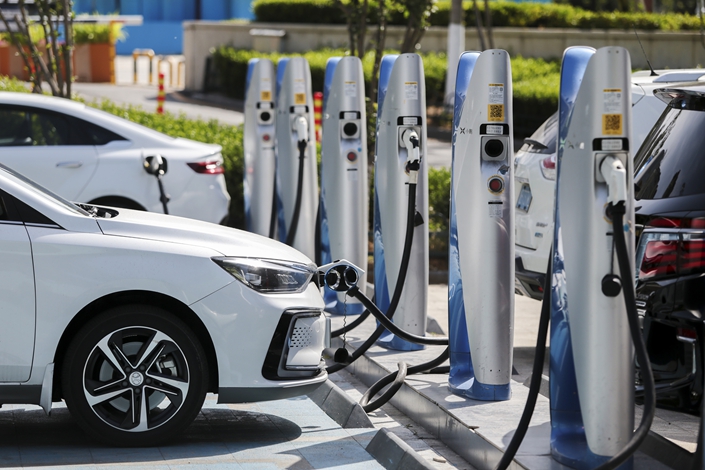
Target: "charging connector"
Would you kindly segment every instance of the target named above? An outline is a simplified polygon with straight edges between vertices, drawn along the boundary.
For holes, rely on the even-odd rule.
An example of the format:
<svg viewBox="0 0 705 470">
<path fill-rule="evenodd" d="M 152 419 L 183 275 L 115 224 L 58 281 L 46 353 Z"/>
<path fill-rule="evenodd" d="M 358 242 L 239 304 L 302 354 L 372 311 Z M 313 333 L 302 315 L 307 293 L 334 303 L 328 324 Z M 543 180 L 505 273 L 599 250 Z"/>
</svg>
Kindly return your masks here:
<svg viewBox="0 0 705 470">
<path fill-rule="evenodd" d="M 600 162 L 599 169 L 601 175 L 608 187 L 608 198 L 607 202 L 615 205 L 621 202 L 626 202 L 628 197 L 627 186 L 627 175 L 625 167 L 621 160 L 612 156 L 607 156 Z"/>
<path fill-rule="evenodd" d="M 294 125 L 294 130 L 297 132 L 298 142 L 308 142 L 308 123 L 307 119 L 303 116 L 300 115 L 295 118 Z"/>
<path fill-rule="evenodd" d="M 407 156 L 406 169 L 409 173 L 409 179 L 410 183 L 416 184 L 418 179 L 418 172 L 420 168 L 420 141 L 417 132 L 413 129 L 406 129 L 402 135 L 402 140 L 407 151 Z"/>
</svg>

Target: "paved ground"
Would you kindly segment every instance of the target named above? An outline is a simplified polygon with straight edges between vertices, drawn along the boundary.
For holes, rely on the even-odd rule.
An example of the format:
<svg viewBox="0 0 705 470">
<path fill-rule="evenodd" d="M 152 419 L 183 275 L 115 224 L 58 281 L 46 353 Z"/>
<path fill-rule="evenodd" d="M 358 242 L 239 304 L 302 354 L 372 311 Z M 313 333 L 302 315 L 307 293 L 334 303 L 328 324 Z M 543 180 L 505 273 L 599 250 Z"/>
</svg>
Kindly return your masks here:
<svg viewBox="0 0 705 470">
<path fill-rule="evenodd" d="M 0 468 L 28 468 L 32 467 L 98 469 L 119 466 L 144 469 L 240 469 L 244 470 L 265 469 L 295 469 L 300 470 L 330 468 L 353 470 L 382 469 L 380 465 L 366 452 L 365 447 L 376 433 L 377 429 L 342 429 L 307 397 L 245 405 L 217 405 L 214 396 L 209 395 L 203 410 L 184 434 L 167 445 L 149 448 L 113 448 L 96 441 L 82 431 L 71 417 L 66 408 L 58 404 L 48 418 L 40 408 L 32 406 L 6 405 L 0 409 Z"/>
</svg>

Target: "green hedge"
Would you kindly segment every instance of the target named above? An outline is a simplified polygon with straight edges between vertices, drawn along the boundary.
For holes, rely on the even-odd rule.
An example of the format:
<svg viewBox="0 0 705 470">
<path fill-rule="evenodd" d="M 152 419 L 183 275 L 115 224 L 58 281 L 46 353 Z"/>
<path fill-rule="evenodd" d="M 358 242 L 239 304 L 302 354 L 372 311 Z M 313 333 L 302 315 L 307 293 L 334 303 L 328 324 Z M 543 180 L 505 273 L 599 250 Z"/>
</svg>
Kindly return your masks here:
<svg viewBox="0 0 705 470">
<path fill-rule="evenodd" d="M 631 29 L 676 31 L 681 30 L 699 31 L 700 23 L 698 16 L 681 14 L 602 12 L 594 12 L 567 5 L 548 3 L 518 3 L 502 1 L 492 1 L 490 5 L 493 17 L 492 22 L 495 27 L 577 28 L 586 29 Z M 345 16 L 332 0 L 255 0 L 253 5 L 256 21 L 265 22 L 323 24 L 346 24 Z M 432 26 L 445 26 L 449 25 L 450 1 L 438 2 L 428 19 Z M 390 8 L 389 25 L 405 25 L 404 11 L 400 5 L 394 3 Z M 475 17 L 471 2 L 463 2 L 466 25 L 471 26 L 475 24 Z M 367 19 L 372 25 L 377 23 L 377 3 L 370 0 Z M 479 2 L 480 11 L 484 11 L 484 5 Z"/>
<path fill-rule="evenodd" d="M 73 27 L 74 31 L 74 42 L 77 46 L 79 44 L 100 43 L 108 43 L 110 38 L 110 24 L 80 23 L 74 23 Z M 30 28 L 30 34 L 34 43 L 38 43 L 44 40 L 44 31 L 39 24 L 33 24 Z M 122 23 L 112 23 L 113 33 L 113 39 L 116 41 L 123 41 L 126 36 Z M 10 41 L 10 35 L 7 33 L 0 33 L 0 40 Z"/>
<path fill-rule="evenodd" d="M 559 62 L 546 62 L 541 59 L 527 59 L 515 56 L 512 61 L 514 96 L 514 119 L 515 133 L 522 136 L 530 134 L 537 126 L 557 109 L 559 74 Z M 222 46 L 214 50 L 213 55 L 218 77 L 222 91 L 233 98 L 242 99 L 244 95 L 248 60 L 254 58 L 269 58 L 276 64 L 280 57 L 295 56 L 291 54 L 265 53 L 238 49 L 228 46 Z M 442 104 L 447 68 L 445 53 L 428 53 L 422 55 L 424 63 L 427 104 L 430 106 Z M 312 87 L 314 91 L 322 91 L 323 87 L 326 61 L 329 57 L 345 55 L 345 50 L 326 49 L 300 54 L 309 61 L 312 78 Z M 368 88 L 373 66 L 373 53 L 369 52 L 363 60 L 363 70 Z"/>
</svg>

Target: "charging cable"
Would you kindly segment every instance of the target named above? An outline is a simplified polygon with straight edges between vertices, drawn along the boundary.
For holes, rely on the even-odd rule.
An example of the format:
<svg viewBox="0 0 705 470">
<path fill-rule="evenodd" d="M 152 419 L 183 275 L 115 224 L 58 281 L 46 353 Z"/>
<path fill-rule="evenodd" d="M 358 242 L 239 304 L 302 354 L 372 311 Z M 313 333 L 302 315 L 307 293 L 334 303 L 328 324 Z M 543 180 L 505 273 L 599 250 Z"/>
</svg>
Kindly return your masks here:
<svg viewBox="0 0 705 470">
<path fill-rule="evenodd" d="M 294 128 L 297 134 L 297 145 L 299 152 L 299 166 L 297 190 L 294 211 L 287 235 L 286 244 L 292 246 L 296 236 L 300 215 L 303 187 L 303 183 L 305 164 L 306 151 L 308 142 L 308 121 L 304 116 L 298 115 L 295 119 L 294 124 Z"/>
<path fill-rule="evenodd" d="M 156 177 L 160 194 L 160 202 L 162 203 L 164 214 L 168 214 L 167 204 L 171 198 L 166 193 L 163 184 L 162 178 L 166 172 L 166 163 L 162 156 L 158 154 L 145 158 L 143 165 L 146 172 L 155 176 Z"/>
</svg>

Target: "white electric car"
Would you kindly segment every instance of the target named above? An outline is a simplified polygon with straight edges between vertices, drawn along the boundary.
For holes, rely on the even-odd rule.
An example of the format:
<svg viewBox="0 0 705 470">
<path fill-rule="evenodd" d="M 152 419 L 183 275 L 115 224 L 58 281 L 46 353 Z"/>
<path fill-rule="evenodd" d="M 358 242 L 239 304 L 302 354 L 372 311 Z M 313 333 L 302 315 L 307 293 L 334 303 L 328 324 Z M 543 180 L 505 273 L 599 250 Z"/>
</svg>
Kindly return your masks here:
<svg viewBox="0 0 705 470">
<path fill-rule="evenodd" d="M 145 170 L 144 162 L 159 154 L 166 162 L 163 184 L 166 194 L 171 198 L 166 207 L 170 214 L 216 223 L 226 222 L 230 198 L 226 190 L 221 146 L 197 142 L 181 138 L 173 138 L 116 116 L 70 100 L 27 93 L 0 92 L 0 162 L 16 170 L 68 200 L 94 204 L 157 212 L 164 212 L 157 179 Z"/>
<path fill-rule="evenodd" d="M 558 125 L 558 115 L 554 114 L 546 120 L 524 144 L 515 156 L 515 252 L 516 267 L 515 274 L 515 288 L 517 292 L 540 300 L 543 296 L 544 279 L 553 238 L 554 226 L 553 222 L 554 210 L 556 170 L 556 152 Z M 635 154 L 666 106 L 664 102 L 654 96 L 653 91 L 658 88 L 696 81 L 705 76 L 705 69 L 685 69 L 681 70 L 658 70 L 656 76 L 652 76 L 649 71 L 635 72 L 632 76 L 632 135 L 630 151 Z"/>
<path fill-rule="evenodd" d="M 48 412 L 53 402 L 64 399 L 73 416 L 87 433 L 114 445 L 152 445 L 166 440 L 185 428 L 198 414 L 207 392 L 216 392 L 221 403 L 261 401 L 307 394 L 327 379 L 321 357 L 329 327 L 323 312 L 324 304 L 318 288 L 312 281 L 316 267 L 301 253 L 285 245 L 260 236 L 209 223 L 151 213 L 71 203 L 0 164 L 0 404 L 39 404 Z"/>
</svg>

